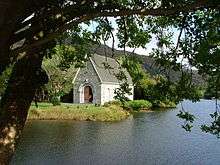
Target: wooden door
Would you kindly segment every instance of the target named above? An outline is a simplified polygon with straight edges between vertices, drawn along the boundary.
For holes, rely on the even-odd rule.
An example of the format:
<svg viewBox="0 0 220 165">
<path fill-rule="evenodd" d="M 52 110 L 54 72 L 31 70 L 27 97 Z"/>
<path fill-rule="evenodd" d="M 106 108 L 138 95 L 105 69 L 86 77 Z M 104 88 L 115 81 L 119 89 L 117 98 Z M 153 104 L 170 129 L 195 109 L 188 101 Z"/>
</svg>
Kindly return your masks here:
<svg viewBox="0 0 220 165">
<path fill-rule="evenodd" d="M 93 99 L 92 90 L 90 86 L 85 86 L 84 89 L 84 103 L 92 103 Z"/>
</svg>

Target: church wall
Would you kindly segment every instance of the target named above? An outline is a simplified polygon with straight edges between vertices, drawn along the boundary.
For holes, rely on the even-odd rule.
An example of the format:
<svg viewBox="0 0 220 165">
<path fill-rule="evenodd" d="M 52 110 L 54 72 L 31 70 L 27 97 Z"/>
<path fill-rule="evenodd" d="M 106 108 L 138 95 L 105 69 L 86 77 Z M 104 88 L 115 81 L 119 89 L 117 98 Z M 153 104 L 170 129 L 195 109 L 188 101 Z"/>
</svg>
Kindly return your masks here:
<svg viewBox="0 0 220 165">
<path fill-rule="evenodd" d="M 117 88 L 119 88 L 119 84 L 107 83 L 103 83 L 101 86 L 101 104 L 104 104 L 106 102 L 115 100 L 114 97 L 115 96 L 114 91 Z M 132 88 L 131 93 L 132 91 L 132 95 L 127 95 L 127 97 L 131 100 L 133 100 L 134 87 L 131 85 L 130 84 L 130 88 Z"/>
<path fill-rule="evenodd" d="M 76 77 L 75 81 L 73 85 L 73 103 L 83 103 L 84 98 L 82 98 L 84 95 L 84 89 L 83 91 L 84 86 L 88 85 L 91 86 L 93 94 L 93 103 L 100 104 L 101 104 L 101 84 L 99 78 L 92 65 L 90 61 L 88 61 L 87 60 L 86 65 L 84 68 L 80 68 L 80 70 Z M 81 99 L 80 97 L 81 95 Z"/>
</svg>

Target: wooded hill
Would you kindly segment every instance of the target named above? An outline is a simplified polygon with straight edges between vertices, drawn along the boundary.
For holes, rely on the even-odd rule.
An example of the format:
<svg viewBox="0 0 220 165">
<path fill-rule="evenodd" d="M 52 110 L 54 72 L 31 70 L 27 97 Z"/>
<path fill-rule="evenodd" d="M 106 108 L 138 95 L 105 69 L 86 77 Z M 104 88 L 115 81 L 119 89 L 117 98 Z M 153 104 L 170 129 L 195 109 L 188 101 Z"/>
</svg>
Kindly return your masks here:
<svg viewBox="0 0 220 165">
<path fill-rule="evenodd" d="M 122 50 L 112 49 L 111 47 L 103 45 L 93 45 L 91 49 L 91 53 L 96 53 L 101 55 L 110 57 L 117 58 L 123 55 L 123 54 L 127 54 L 129 56 L 134 56 L 141 60 L 143 63 L 143 69 L 150 73 L 152 75 L 160 74 L 165 75 L 165 76 L 170 78 L 171 81 L 178 81 L 181 75 L 181 71 L 174 71 L 173 69 L 165 70 L 164 67 L 163 67 L 156 63 L 156 60 L 152 57 L 144 55 L 142 55 L 126 51 L 125 52 Z M 192 70 L 192 82 L 197 85 L 203 86 L 207 83 L 206 82 L 205 78 L 201 75 L 200 76 L 196 70 Z M 184 69 L 184 71 L 187 71 L 187 69 Z"/>
</svg>

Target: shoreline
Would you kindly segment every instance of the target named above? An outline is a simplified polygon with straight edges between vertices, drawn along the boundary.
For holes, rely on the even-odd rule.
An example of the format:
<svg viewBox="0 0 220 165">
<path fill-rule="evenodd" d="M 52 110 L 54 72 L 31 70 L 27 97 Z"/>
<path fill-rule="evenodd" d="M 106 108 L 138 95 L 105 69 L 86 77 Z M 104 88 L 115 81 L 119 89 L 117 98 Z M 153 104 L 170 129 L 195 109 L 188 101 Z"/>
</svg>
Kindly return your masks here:
<svg viewBox="0 0 220 165">
<path fill-rule="evenodd" d="M 131 116 L 135 113 L 149 113 L 166 110 L 169 109 L 173 109 L 171 108 L 165 107 L 167 108 L 159 108 L 153 109 L 155 108 L 147 109 L 142 109 L 138 111 L 129 110 L 129 111 L 126 110 L 119 106 L 114 104 L 106 106 L 96 106 L 93 104 L 74 104 L 62 103 L 58 106 L 54 106 L 50 103 L 38 103 L 38 108 L 33 104 L 32 104 L 28 113 L 27 119 L 28 121 L 35 120 L 56 120 L 60 121 L 63 120 L 84 121 L 90 121 L 111 122 L 115 122 L 124 120 Z"/>
<path fill-rule="evenodd" d="M 39 107 L 38 108 L 32 105 L 30 108 L 28 115 L 27 120 L 64 120 L 85 121 L 103 121 L 107 122 L 120 121 L 128 118 L 132 114 L 127 111 L 123 110 L 120 106 L 114 105 L 109 106 L 109 107 L 90 105 L 66 104 L 62 104 L 59 106 L 52 106 L 52 104 L 48 103 L 38 103 Z"/>
</svg>

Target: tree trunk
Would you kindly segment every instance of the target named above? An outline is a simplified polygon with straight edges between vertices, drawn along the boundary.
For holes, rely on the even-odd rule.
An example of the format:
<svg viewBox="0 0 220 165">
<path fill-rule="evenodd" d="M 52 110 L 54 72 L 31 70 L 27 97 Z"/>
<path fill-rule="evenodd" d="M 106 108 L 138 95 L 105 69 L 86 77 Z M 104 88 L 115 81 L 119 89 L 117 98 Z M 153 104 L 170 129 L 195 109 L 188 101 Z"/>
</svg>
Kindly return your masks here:
<svg viewBox="0 0 220 165">
<path fill-rule="evenodd" d="M 20 136 L 26 120 L 27 116 L 28 110 L 30 106 L 36 90 L 41 83 L 40 73 L 41 61 L 42 61 L 40 57 L 36 55 L 31 55 L 22 59 L 17 62 L 14 67 L 9 81 L 8 86 L 3 97 L 1 101 L 0 112 L 0 165 L 7 165 L 11 159 L 15 150 L 15 146 Z"/>
</svg>

